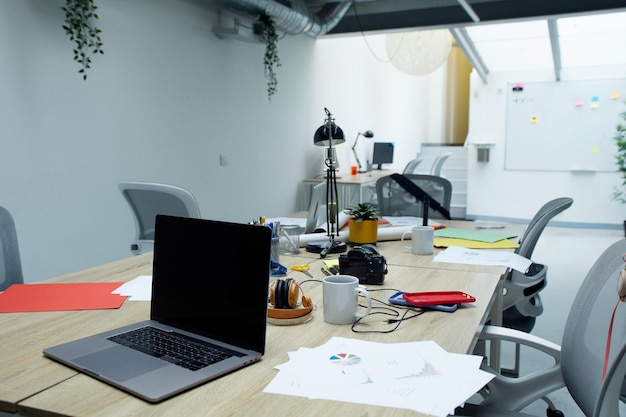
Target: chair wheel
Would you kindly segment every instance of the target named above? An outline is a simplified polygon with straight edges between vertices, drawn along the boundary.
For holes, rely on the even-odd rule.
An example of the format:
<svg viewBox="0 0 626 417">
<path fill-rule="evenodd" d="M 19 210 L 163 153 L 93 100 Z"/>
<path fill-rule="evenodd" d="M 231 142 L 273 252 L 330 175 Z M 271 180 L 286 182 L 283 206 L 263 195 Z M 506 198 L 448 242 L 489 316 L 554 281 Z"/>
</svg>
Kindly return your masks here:
<svg viewBox="0 0 626 417">
<path fill-rule="evenodd" d="M 547 417 L 564 417 L 564 415 L 562 411 L 554 409 L 547 409 L 546 412 Z"/>
</svg>

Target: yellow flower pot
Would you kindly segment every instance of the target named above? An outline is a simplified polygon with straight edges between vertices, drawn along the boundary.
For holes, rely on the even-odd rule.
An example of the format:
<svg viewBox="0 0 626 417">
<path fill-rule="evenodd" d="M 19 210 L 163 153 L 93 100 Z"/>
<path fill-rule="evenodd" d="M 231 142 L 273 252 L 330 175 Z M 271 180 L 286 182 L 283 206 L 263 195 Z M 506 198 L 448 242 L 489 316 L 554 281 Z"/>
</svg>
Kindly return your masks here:
<svg viewBox="0 0 626 417">
<path fill-rule="evenodd" d="M 372 220 L 356 221 L 353 219 L 349 219 L 349 241 L 353 243 L 364 244 L 369 243 L 373 244 L 377 242 L 378 220 Z"/>
</svg>

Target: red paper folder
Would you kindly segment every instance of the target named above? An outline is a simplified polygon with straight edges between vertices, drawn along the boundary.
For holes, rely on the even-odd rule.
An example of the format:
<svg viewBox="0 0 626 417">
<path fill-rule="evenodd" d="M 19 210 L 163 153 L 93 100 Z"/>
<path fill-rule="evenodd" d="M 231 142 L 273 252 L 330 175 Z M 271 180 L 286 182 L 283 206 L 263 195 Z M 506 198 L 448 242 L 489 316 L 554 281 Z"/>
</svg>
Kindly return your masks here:
<svg viewBox="0 0 626 417">
<path fill-rule="evenodd" d="M 67 283 L 33 284 L 14 284 L 0 294 L 0 313 L 58 311 L 77 310 L 114 309 L 121 307 L 127 297 L 110 293 L 120 286 L 122 282 L 109 282 L 105 283 Z"/>
</svg>

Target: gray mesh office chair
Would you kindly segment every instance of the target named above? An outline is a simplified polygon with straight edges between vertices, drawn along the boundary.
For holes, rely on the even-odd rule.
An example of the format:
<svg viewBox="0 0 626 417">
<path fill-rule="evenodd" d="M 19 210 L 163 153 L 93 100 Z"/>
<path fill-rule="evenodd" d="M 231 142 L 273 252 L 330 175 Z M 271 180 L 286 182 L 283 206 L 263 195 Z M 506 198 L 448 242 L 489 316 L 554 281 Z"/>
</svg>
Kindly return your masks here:
<svg viewBox="0 0 626 417">
<path fill-rule="evenodd" d="M 163 214 L 182 217 L 200 218 L 200 212 L 198 204 L 194 196 L 188 191 L 182 188 L 165 184 L 138 182 L 122 182 L 117 185 L 131 208 L 136 224 L 136 238 L 131 244 L 131 253 L 136 254 L 152 251 L 154 246 L 155 218 L 157 214 Z"/>
<path fill-rule="evenodd" d="M 524 273 L 515 270 L 509 269 L 503 282 L 503 326 L 529 333 L 534 327 L 537 317 L 543 313 L 543 304 L 539 293 L 547 284 L 547 277 L 548 265 L 533 263 L 528 272 Z M 541 207 L 530 221 L 520 241 L 520 245 L 514 252 L 526 258 L 531 259 L 536 245 L 547 224 L 558 214 L 569 208 L 573 203 L 573 199 L 568 197 L 561 197 L 548 202 Z M 513 375 L 519 375 L 520 356 L 519 345 L 515 345 L 514 362 L 512 369 L 503 369 L 503 372 Z"/>
<path fill-rule="evenodd" d="M 0 291 L 4 291 L 8 287 L 13 284 L 23 284 L 23 276 L 16 230 L 13 218 L 6 208 L 0 206 Z"/>
<path fill-rule="evenodd" d="M 513 270 L 509 271 L 504 283 L 506 292 L 504 299 L 504 310 L 515 307 L 521 315 L 529 317 L 536 317 L 542 313 L 543 309 L 540 301 L 536 300 L 538 293 L 546 285 L 547 265 L 534 263 L 526 274 Z M 573 203 L 573 198 L 563 197 L 549 201 L 541 207 L 529 223 L 520 241 L 520 245 L 514 252 L 526 258 L 531 259 L 536 245 L 544 229 L 552 218 L 569 208 Z"/>
<path fill-rule="evenodd" d="M 431 175 L 437 176 L 441 176 L 441 170 L 444 163 L 451 155 L 452 157 L 452 152 L 448 152 L 440 154 L 436 157 L 432 165 L 430 172 Z"/>
<path fill-rule="evenodd" d="M 424 160 L 420 158 L 416 158 L 416 159 L 411 160 L 405 167 L 402 173 L 403 175 L 406 174 L 413 174 L 417 168 L 423 161 Z"/>
<path fill-rule="evenodd" d="M 553 367 L 519 378 L 514 378 L 498 375 L 487 385 L 486 396 L 476 407 L 468 405 L 462 409 L 457 409 L 456 415 L 493 416 L 528 416 L 518 412 L 528 405 L 554 391 L 563 387 L 567 389 L 584 414 L 589 417 L 615 417 L 620 415 L 618 408 L 621 387 L 626 373 L 626 304 L 619 302 L 614 321 L 605 377 L 602 378 L 608 332 L 613 310 L 618 302 L 617 283 L 619 272 L 626 266 L 622 257 L 626 250 L 626 239 L 622 239 L 609 247 L 592 266 L 575 297 L 566 322 L 561 346 L 529 334 L 512 329 L 490 326 L 485 326 L 480 340 L 503 340 L 521 344 L 548 354 L 556 360 Z M 550 409 L 548 416 L 560 415 Z"/>
<path fill-rule="evenodd" d="M 422 203 L 406 191 L 390 176 L 386 176 L 378 179 L 376 183 L 376 188 L 379 212 L 384 216 L 422 216 Z M 430 195 L 443 207 L 449 211 L 451 203 L 452 186 L 449 180 L 438 176 L 415 174 L 406 174 L 405 176 Z M 443 216 L 435 210 L 429 210 L 429 218 L 443 218 Z"/>
</svg>

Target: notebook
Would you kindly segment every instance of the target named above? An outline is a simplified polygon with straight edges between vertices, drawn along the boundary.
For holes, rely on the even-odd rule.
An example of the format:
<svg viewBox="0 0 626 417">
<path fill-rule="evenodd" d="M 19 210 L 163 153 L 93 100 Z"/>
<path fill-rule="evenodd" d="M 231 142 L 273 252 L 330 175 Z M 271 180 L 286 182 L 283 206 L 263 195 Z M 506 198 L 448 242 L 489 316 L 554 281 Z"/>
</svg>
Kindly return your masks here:
<svg viewBox="0 0 626 417">
<path fill-rule="evenodd" d="M 269 279 L 271 231 L 268 227 L 159 215 L 156 217 L 151 308 L 149 320 L 44 349 L 45 356 L 112 385 L 149 402 L 158 402 L 223 375 L 260 360 L 265 349 L 267 307 Z M 187 358 L 180 357 L 185 350 L 191 350 L 194 356 Z M 204 352 L 213 347 L 223 353 Z M 157 345 L 145 348 L 144 343 Z"/>
</svg>

